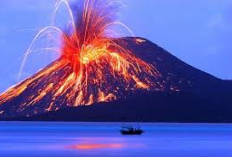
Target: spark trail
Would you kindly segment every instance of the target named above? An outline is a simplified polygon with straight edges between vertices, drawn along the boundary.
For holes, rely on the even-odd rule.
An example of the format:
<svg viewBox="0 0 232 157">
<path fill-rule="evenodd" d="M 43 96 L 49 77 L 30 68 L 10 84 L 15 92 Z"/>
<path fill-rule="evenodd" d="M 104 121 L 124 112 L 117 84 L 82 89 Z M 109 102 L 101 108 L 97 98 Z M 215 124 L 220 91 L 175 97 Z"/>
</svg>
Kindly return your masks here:
<svg viewBox="0 0 232 157">
<path fill-rule="evenodd" d="M 21 112 L 43 100 L 49 93 L 50 101 L 46 103 L 46 107 L 41 112 L 53 111 L 63 107 L 58 104 L 64 102 L 69 106 L 90 105 L 94 103 L 112 101 L 123 97 L 126 92 L 138 90 L 157 90 L 156 85 L 153 80 L 160 76 L 155 67 L 139 58 L 134 55 L 127 47 L 126 43 L 122 44 L 123 40 L 114 37 L 119 35 L 114 26 L 120 27 L 131 33 L 131 31 L 123 24 L 115 20 L 116 15 L 120 2 L 107 0 L 88 0 L 80 1 L 73 10 L 67 0 L 59 0 L 56 4 L 53 18 L 54 20 L 60 7 L 64 4 L 67 8 L 70 18 L 68 25 L 68 30 L 64 31 L 53 25 L 46 27 L 39 31 L 29 47 L 28 51 L 25 54 L 20 71 L 20 76 L 24 68 L 28 55 L 33 54 L 33 47 L 37 40 L 46 36 L 51 40 L 62 43 L 60 47 L 56 47 L 44 48 L 58 53 L 61 57 L 51 65 L 39 72 L 39 73 L 7 91 L 0 96 L 0 105 L 15 97 L 23 93 L 28 87 L 32 88 L 40 85 L 40 89 L 36 90 L 36 94 L 27 97 L 20 105 L 18 112 Z M 61 38 L 59 40 L 52 35 L 57 32 Z M 137 44 L 144 41 L 137 39 Z M 62 97 L 59 103 L 55 100 Z M 56 73 L 63 73 L 59 75 Z M 34 114 L 38 112 L 35 110 Z"/>
</svg>

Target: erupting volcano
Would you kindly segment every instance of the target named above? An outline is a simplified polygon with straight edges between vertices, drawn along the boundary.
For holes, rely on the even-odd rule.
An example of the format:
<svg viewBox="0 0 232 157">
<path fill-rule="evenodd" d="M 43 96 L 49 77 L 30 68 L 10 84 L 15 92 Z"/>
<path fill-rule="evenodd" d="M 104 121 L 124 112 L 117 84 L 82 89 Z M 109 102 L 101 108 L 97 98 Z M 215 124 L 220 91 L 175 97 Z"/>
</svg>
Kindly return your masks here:
<svg viewBox="0 0 232 157">
<path fill-rule="evenodd" d="M 52 40 L 58 40 L 51 37 L 54 32 L 60 34 L 60 39 L 62 43 L 60 48 L 46 48 L 58 52 L 61 57 L 49 66 L 37 74 L 16 86 L 12 88 L 0 96 L 0 104 L 3 104 L 19 96 L 21 97 L 16 106 L 11 109 L 11 112 L 16 112 L 20 115 L 29 116 L 38 113 L 57 110 L 62 107 L 69 106 L 90 105 L 94 103 L 111 101 L 125 97 L 125 94 L 136 90 L 162 90 L 163 87 L 153 81 L 160 77 L 154 65 L 147 63 L 135 55 L 120 38 L 114 38 L 119 34 L 114 29 L 115 26 L 121 27 L 129 32 L 131 32 L 125 25 L 115 20 L 115 15 L 118 9 L 117 5 L 121 3 L 115 1 L 101 0 L 89 0 L 79 1 L 74 9 L 71 8 L 67 0 L 61 0 L 56 3 L 55 9 L 54 20 L 57 12 L 62 3 L 66 5 L 71 19 L 68 24 L 68 31 L 63 31 L 59 28 L 52 25 L 41 30 L 37 35 L 33 41 L 25 55 L 20 72 L 22 72 L 28 55 L 33 52 L 32 48 L 34 43 L 40 38 L 47 34 Z M 24 91 L 31 89 L 31 95 L 24 95 Z M 145 41 L 141 39 L 133 39 L 138 44 Z M 44 102 L 43 106 L 37 105 L 40 101 Z M 4 109 L 0 112 L 4 115 Z"/>
<path fill-rule="evenodd" d="M 20 70 L 20 76 L 24 68 L 28 55 L 35 53 L 34 44 L 40 39 L 44 40 L 48 38 L 52 43 L 56 43 L 54 47 L 41 48 L 45 50 L 53 51 L 59 55 L 58 59 L 31 77 L 8 90 L 0 96 L 0 118 L 12 118 L 16 117 L 16 120 L 26 117 L 35 120 L 53 120 L 114 121 L 119 121 L 126 116 L 128 121 L 137 121 L 138 114 L 145 121 L 195 121 L 205 122 L 210 121 L 232 121 L 231 112 L 231 107 L 226 104 L 231 104 L 232 86 L 231 81 L 224 81 L 214 77 L 191 66 L 178 59 L 159 46 L 145 39 L 136 37 L 122 37 L 119 32 L 126 31 L 132 34 L 129 28 L 116 20 L 116 15 L 118 10 L 122 5 L 120 2 L 107 0 L 90 0 L 78 1 L 77 5 L 71 8 L 68 0 L 59 0 L 56 4 L 51 26 L 46 27 L 39 31 L 26 52 Z M 63 5 L 67 8 L 70 19 L 67 23 L 67 28 L 63 30 L 55 26 L 55 18 L 59 9 Z"/>
</svg>

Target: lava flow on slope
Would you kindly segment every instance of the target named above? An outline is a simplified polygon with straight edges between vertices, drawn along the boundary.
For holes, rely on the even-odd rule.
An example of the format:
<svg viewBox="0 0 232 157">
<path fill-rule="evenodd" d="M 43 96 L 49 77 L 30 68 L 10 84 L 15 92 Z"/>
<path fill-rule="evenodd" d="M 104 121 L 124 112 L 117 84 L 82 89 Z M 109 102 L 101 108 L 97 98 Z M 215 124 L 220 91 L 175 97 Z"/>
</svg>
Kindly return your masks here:
<svg viewBox="0 0 232 157">
<path fill-rule="evenodd" d="M 0 113 L 2 117 L 25 116 L 30 116 L 60 109 L 69 106 L 90 105 L 94 103 L 111 101 L 125 97 L 126 93 L 138 90 L 163 90 L 162 86 L 155 82 L 161 76 L 154 66 L 146 62 L 141 59 L 128 49 L 122 38 L 115 38 L 119 33 L 114 29 L 115 25 L 131 32 L 125 25 L 115 20 L 115 15 L 118 8 L 117 6 L 119 2 L 106 0 L 88 0 L 80 1 L 77 6 L 72 10 L 67 0 L 60 0 L 56 3 L 54 16 L 62 4 L 66 5 L 71 19 L 68 23 L 69 30 L 65 32 L 53 25 L 46 27 L 40 31 L 36 36 L 25 55 L 20 72 L 21 73 L 24 67 L 28 55 L 33 52 L 32 48 L 34 43 L 40 38 L 47 34 L 50 38 L 54 32 L 61 34 L 59 39 L 63 42 L 60 48 L 48 48 L 59 53 L 60 58 L 30 78 L 11 88 L 0 96 Z M 135 38 L 134 42 L 139 45 L 143 40 Z M 6 105 L 13 100 L 17 103 L 11 104 L 10 108 Z"/>
</svg>

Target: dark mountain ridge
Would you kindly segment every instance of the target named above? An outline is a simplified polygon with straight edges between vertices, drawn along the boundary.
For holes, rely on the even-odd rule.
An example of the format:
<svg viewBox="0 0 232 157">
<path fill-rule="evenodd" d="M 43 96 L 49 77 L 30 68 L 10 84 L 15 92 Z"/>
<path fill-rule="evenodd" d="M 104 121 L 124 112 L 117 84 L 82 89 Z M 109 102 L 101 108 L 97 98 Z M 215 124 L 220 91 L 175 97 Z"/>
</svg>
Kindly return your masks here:
<svg viewBox="0 0 232 157">
<path fill-rule="evenodd" d="M 161 86 L 163 86 L 164 91 L 134 91 L 136 92 L 126 94 L 124 98 L 112 102 L 104 103 L 99 103 L 89 106 L 69 107 L 65 105 L 58 110 L 43 114 L 43 113 L 32 115 L 28 117 L 20 113 L 14 115 L 12 108 L 12 103 L 15 109 L 20 102 L 32 92 L 32 88 L 27 90 L 17 97 L 0 105 L 0 110 L 10 113 L 11 116 L 1 116 L 5 120 L 21 120 L 64 121 L 131 121 L 162 122 L 232 122 L 232 117 L 230 113 L 232 112 L 232 81 L 224 81 L 191 66 L 180 60 L 162 48 L 147 40 L 142 38 L 123 38 L 123 43 L 121 40 L 117 41 L 123 46 L 131 50 L 135 55 L 148 63 L 152 64 L 160 73 L 161 77 L 154 81 Z M 45 104 L 48 100 L 46 97 L 36 104 L 37 108 L 40 106 Z M 47 77 L 54 77 L 58 79 L 61 74 L 59 73 Z M 33 108 L 29 108 L 30 112 L 34 112 Z M 36 86 L 41 86 L 44 84 L 39 84 Z M 65 104 L 65 102 L 60 102 L 61 104 Z M 50 66 L 54 64 L 53 62 Z"/>
<path fill-rule="evenodd" d="M 232 108 L 230 104 L 232 104 L 232 100 L 227 99 L 232 96 L 232 94 L 228 93 L 211 93 L 205 94 L 197 92 L 193 93 L 184 92 L 164 93 L 138 93 L 134 95 L 129 96 L 126 100 L 124 99 L 119 100 L 112 102 L 106 103 L 102 103 L 94 104 L 90 106 L 82 106 L 75 108 L 72 107 L 44 114 L 31 117 L 18 117 L 4 120 L 38 121 L 80 121 L 87 122 L 85 121 L 98 122 L 109 122 L 113 121 L 116 122 L 125 121 L 130 122 L 128 121 L 136 122 L 134 121 L 149 122 L 182 122 L 217 123 L 232 123 L 232 117 L 231 112 Z"/>
</svg>

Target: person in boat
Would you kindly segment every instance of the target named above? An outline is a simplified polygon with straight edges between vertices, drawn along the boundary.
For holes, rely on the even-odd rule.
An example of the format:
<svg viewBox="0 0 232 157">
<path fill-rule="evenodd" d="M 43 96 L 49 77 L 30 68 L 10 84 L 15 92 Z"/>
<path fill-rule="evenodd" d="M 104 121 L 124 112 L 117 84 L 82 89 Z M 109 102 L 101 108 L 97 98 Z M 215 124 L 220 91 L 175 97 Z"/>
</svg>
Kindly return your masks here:
<svg viewBox="0 0 232 157">
<path fill-rule="evenodd" d="M 141 134 L 144 132 L 139 128 L 135 128 L 131 126 L 126 126 L 122 127 L 123 129 L 121 131 L 122 134 Z"/>
</svg>

